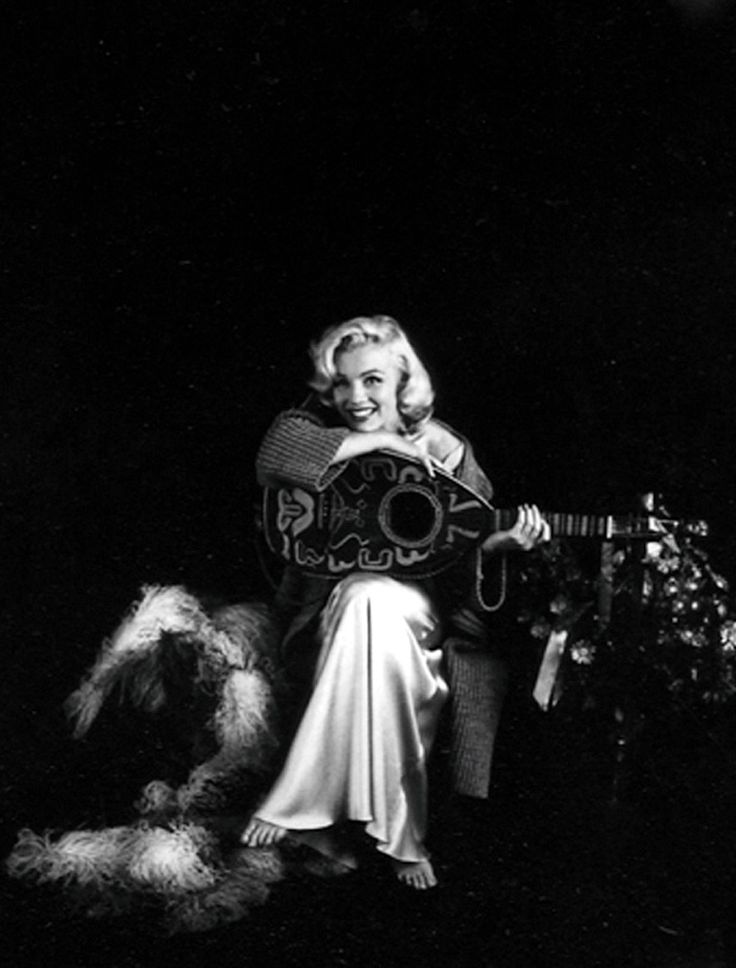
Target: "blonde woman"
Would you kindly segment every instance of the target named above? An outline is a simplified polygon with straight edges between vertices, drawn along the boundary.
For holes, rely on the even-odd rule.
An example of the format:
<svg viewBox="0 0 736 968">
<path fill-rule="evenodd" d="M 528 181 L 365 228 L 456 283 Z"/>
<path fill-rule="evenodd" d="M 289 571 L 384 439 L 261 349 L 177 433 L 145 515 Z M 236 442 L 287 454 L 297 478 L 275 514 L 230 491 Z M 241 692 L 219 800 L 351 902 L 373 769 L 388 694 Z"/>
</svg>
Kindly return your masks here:
<svg viewBox="0 0 736 968">
<path fill-rule="evenodd" d="M 266 846 L 288 836 L 354 867 L 356 860 L 345 834 L 358 826 L 389 862 L 400 881 L 421 891 L 438 883 L 425 842 L 427 823 L 427 763 L 441 712 L 450 691 L 442 646 L 448 629 L 461 630 L 481 651 L 487 639 L 483 613 L 501 604 L 496 591 L 491 604 L 484 600 L 474 559 L 429 581 L 412 582 L 360 572 L 337 582 L 309 577 L 290 565 L 286 570 L 275 602 L 284 622 L 282 654 L 286 670 L 307 683 L 303 710 L 278 777 L 241 836 L 248 846 Z M 258 478 L 262 485 L 287 484 L 318 492 L 328 486 L 350 459 L 381 449 L 420 460 L 430 474 L 440 466 L 490 499 L 492 490 L 465 437 L 433 417 L 434 393 L 428 373 L 399 324 L 389 316 L 356 317 L 327 330 L 311 347 L 313 395 L 302 408 L 280 413 L 267 433 L 257 457 Z M 548 538 L 550 532 L 535 506 L 523 506 L 513 529 L 494 533 L 477 553 L 484 563 L 507 551 L 527 549 Z M 463 742 L 473 731 L 455 710 L 454 726 L 455 777 L 465 774 L 465 792 L 477 793 L 488 777 L 477 779 Z"/>
</svg>

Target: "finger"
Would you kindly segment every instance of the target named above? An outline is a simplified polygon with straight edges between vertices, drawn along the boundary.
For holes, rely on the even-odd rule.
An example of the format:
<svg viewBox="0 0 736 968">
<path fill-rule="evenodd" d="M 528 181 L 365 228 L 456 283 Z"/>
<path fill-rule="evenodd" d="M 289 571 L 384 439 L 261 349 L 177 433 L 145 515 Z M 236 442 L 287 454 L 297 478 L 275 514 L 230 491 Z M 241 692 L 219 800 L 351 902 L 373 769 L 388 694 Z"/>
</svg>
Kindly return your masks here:
<svg viewBox="0 0 736 968">
<path fill-rule="evenodd" d="M 549 523 L 544 517 L 541 511 L 535 506 L 535 510 L 537 511 L 539 523 L 538 540 L 541 543 L 551 541 L 551 529 Z"/>
<path fill-rule="evenodd" d="M 540 512 L 538 512 L 538 520 L 534 532 L 534 544 L 539 544 L 551 541 L 551 529 L 549 523 L 544 518 Z"/>
<path fill-rule="evenodd" d="M 536 505 L 531 505 L 529 511 L 529 524 L 531 533 L 537 538 L 542 533 L 543 525 L 543 520 L 540 511 Z"/>
<path fill-rule="evenodd" d="M 526 505 L 526 527 L 524 533 L 527 543 L 527 547 L 531 548 L 541 542 L 549 539 L 550 535 L 549 526 L 543 517 L 537 505 Z"/>
<path fill-rule="evenodd" d="M 534 519 L 533 510 L 531 506 L 527 504 L 520 505 L 519 523 L 521 531 L 526 535 L 531 533 L 534 528 Z"/>
<path fill-rule="evenodd" d="M 551 530 L 549 524 L 544 518 L 538 507 L 533 505 L 535 525 L 534 534 L 534 539 L 537 544 L 546 542 L 551 540 Z"/>
</svg>

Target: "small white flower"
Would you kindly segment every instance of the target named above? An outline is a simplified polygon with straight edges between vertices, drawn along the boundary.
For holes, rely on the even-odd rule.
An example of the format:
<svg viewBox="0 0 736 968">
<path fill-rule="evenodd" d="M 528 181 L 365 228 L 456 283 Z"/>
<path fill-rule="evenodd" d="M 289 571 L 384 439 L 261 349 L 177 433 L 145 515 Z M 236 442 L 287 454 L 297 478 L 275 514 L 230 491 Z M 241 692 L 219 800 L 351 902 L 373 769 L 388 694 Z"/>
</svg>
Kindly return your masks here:
<svg viewBox="0 0 736 968">
<path fill-rule="evenodd" d="M 711 573 L 711 576 L 717 588 L 722 591 L 727 592 L 729 589 L 729 582 L 722 576 L 715 573 Z"/>
<path fill-rule="evenodd" d="M 570 654 L 572 659 L 576 664 L 583 665 L 591 665 L 594 657 L 594 651 L 590 643 L 584 640 L 580 640 L 572 645 L 570 649 Z"/>
<path fill-rule="evenodd" d="M 736 621 L 731 620 L 722 624 L 720 631 L 720 637 L 723 650 L 728 653 L 736 651 Z"/>
<path fill-rule="evenodd" d="M 558 594 L 550 603 L 549 609 L 552 614 L 562 614 L 569 606 L 569 601 L 566 596 L 562 594 Z"/>
</svg>

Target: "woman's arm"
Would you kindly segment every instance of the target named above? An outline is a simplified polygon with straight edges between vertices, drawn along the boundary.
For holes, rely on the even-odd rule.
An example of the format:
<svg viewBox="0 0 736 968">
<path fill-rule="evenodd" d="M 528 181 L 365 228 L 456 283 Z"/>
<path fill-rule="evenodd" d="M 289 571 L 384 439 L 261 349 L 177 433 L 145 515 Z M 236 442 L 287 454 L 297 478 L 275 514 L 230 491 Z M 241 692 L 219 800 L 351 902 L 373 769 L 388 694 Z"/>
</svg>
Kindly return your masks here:
<svg viewBox="0 0 736 968">
<path fill-rule="evenodd" d="M 412 439 L 390 431 L 378 430 L 379 431 L 361 432 L 349 431 L 335 452 L 331 460 L 331 464 L 338 464 L 362 455 L 378 450 L 389 450 L 407 457 L 421 461 L 430 476 L 434 475 L 433 457 Z"/>
<path fill-rule="evenodd" d="M 315 416 L 304 410 L 289 410 L 278 415 L 267 432 L 260 446 L 256 460 L 257 477 L 260 484 L 266 486 L 284 484 L 303 487 L 307 490 L 323 490 L 340 471 L 340 467 L 335 465 L 333 457 L 350 431 L 345 427 L 327 427 Z"/>
<path fill-rule="evenodd" d="M 389 431 L 356 432 L 344 427 L 327 427 L 315 416 L 304 410 L 290 410 L 279 415 L 268 430 L 260 447 L 256 461 L 257 477 L 260 484 L 266 486 L 284 484 L 303 487 L 307 490 L 322 491 L 339 475 L 347 460 L 378 450 L 385 449 L 421 461 L 431 476 L 434 472 L 431 457 L 408 438 Z"/>
</svg>

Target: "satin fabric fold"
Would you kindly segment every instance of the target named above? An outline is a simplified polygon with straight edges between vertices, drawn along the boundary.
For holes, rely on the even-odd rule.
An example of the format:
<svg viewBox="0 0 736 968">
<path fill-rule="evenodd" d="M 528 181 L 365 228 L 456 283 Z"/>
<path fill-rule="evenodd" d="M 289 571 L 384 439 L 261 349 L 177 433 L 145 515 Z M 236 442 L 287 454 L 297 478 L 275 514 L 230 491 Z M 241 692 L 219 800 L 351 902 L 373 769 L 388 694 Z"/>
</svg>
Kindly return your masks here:
<svg viewBox="0 0 736 968">
<path fill-rule="evenodd" d="M 426 859 L 427 787 L 426 765 L 448 689 L 441 673 L 440 627 L 430 599 L 418 585 L 398 582 L 388 577 L 356 574 L 341 581 L 331 593 L 321 619 L 321 648 L 316 665 L 312 691 L 280 775 L 256 814 L 263 820 L 294 831 L 322 829 L 347 820 L 363 822 L 380 850 L 398 860 L 410 862 Z"/>
</svg>

